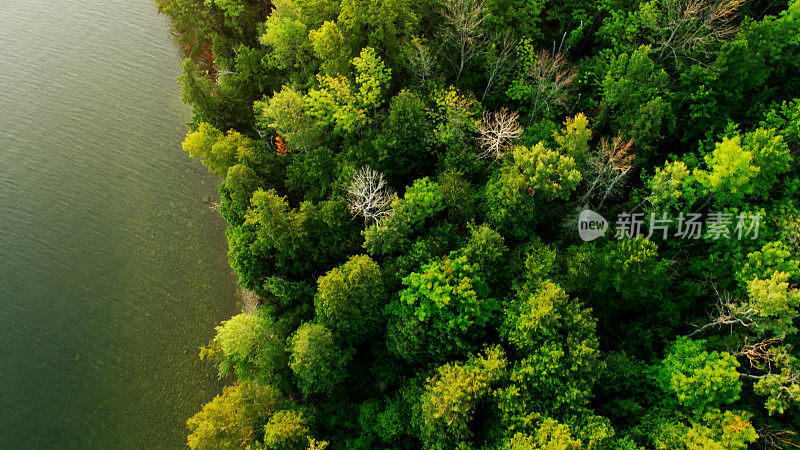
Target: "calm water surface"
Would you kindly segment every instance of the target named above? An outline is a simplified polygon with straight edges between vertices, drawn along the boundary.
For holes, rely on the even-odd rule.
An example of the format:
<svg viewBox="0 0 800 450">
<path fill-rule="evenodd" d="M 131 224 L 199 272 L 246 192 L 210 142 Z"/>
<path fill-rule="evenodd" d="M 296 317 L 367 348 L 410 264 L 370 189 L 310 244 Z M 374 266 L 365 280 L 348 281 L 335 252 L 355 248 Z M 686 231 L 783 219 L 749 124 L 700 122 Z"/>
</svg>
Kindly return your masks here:
<svg viewBox="0 0 800 450">
<path fill-rule="evenodd" d="M 222 222 L 203 200 L 216 194 L 216 180 L 179 150 L 188 114 L 176 83 L 180 59 L 165 18 L 157 14 L 150 0 L 1 0 L 0 5 L 0 448 L 179 448 L 185 444 L 185 420 L 218 392 L 219 386 L 212 369 L 197 359 L 197 348 L 212 336 L 214 324 L 235 312 L 236 288 L 226 260 Z"/>
</svg>

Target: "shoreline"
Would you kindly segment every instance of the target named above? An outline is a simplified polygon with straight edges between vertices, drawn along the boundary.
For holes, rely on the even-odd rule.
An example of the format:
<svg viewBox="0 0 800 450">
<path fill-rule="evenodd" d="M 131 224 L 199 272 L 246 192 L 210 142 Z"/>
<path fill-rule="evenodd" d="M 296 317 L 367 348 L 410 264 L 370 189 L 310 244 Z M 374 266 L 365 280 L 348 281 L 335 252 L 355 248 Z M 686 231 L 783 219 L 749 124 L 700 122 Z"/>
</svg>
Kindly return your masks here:
<svg viewBox="0 0 800 450">
<path fill-rule="evenodd" d="M 258 306 L 261 299 L 253 292 L 237 284 L 237 289 L 239 297 L 239 303 L 241 307 L 242 312 L 249 314 L 252 314 Z"/>
</svg>

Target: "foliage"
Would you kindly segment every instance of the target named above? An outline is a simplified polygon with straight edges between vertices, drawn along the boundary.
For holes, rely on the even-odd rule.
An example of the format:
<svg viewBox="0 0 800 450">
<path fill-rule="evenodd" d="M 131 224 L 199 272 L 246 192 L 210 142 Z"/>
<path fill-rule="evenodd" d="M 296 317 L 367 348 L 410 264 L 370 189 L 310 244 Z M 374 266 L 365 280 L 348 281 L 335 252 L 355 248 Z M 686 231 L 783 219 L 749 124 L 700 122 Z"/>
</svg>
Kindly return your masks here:
<svg viewBox="0 0 800 450">
<path fill-rule="evenodd" d="M 321 75 L 317 77 L 321 89 L 313 89 L 308 92 L 306 101 L 310 114 L 322 124 L 332 124 L 338 133 L 350 133 L 369 123 L 368 111 L 381 105 L 382 101 L 382 93 L 391 76 L 391 69 L 386 68 L 383 62 L 371 48 L 365 48 L 358 57 L 352 59 L 352 63 L 356 70 L 355 80 L 356 87 L 352 86 L 343 75 Z"/>
<path fill-rule="evenodd" d="M 252 314 L 242 313 L 226 321 L 216 328 L 216 334 L 209 349 L 204 349 L 209 356 L 215 354 L 219 356 L 219 371 L 221 377 L 235 374 L 239 380 L 256 380 L 262 382 L 271 382 L 279 385 L 287 364 L 287 356 L 285 352 L 283 338 L 279 335 L 279 331 L 271 318 L 262 311 L 258 311 Z"/>
<path fill-rule="evenodd" d="M 225 134 L 206 123 L 201 123 L 196 131 L 188 134 L 182 144 L 183 150 L 188 152 L 192 156 L 199 156 L 204 164 L 212 171 L 221 177 L 225 177 L 228 171 L 245 153 L 249 152 L 252 145 L 251 141 L 239 133 L 232 130 Z"/>
<path fill-rule="evenodd" d="M 321 394 L 329 394 L 346 376 L 346 365 L 352 354 L 339 348 L 334 341 L 330 330 L 321 325 L 311 323 L 307 323 L 300 326 L 289 341 L 290 357 L 289 366 L 294 374 L 300 390 L 307 395 L 316 393 Z"/>
<path fill-rule="evenodd" d="M 409 90 L 403 90 L 392 98 L 386 119 L 383 121 L 380 135 L 373 142 L 378 154 L 379 164 L 383 172 L 390 175 L 406 176 L 423 172 L 427 169 L 421 162 L 430 158 L 433 152 L 427 138 L 431 133 L 432 125 L 429 120 L 425 102 L 418 94 Z"/>
<path fill-rule="evenodd" d="M 680 421 L 673 421 L 660 424 L 654 435 L 654 447 L 662 449 L 675 448 L 731 449 L 743 449 L 757 440 L 758 434 L 750 422 L 748 414 L 741 412 L 713 410 L 701 416 L 699 421 L 687 424 Z"/>
<path fill-rule="evenodd" d="M 508 311 L 500 331 L 503 336 L 519 354 L 520 358 L 513 367 L 510 377 L 513 384 L 501 391 L 499 402 L 504 414 L 504 419 L 509 426 L 517 427 L 534 419 L 536 413 L 564 414 L 582 408 L 590 397 L 595 378 L 596 369 L 600 367 L 598 345 L 595 333 L 595 321 L 590 310 L 571 300 L 561 288 L 549 281 L 545 281 L 520 290 Z"/>
<path fill-rule="evenodd" d="M 252 382 L 244 382 L 236 386 L 226 387 L 221 394 L 205 405 L 201 411 L 187 421 L 187 426 L 191 433 L 188 438 L 188 446 L 193 449 L 216 448 L 239 448 L 253 442 L 255 434 L 254 430 L 264 426 L 269 418 L 281 404 L 280 392 L 272 386 L 260 386 Z"/>
<path fill-rule="evenodd" d="M 652 142 L 662 136 L 662 129 L 672 121 L 672 112 L 668 99 L 669 95 L 668 84 L 669 77 L 663 69 L 657 68 L 651 57 L 650 47 L 643 46 L 630 53 L 624 53 L 616 57 L 610 62 L 608 71 L 602 81 L 603 99 L 606 106 L 603 111 L 604 118 L 610 121 L 616 133 L 634 141 L 638 147 L 644 150 L 649 149 Z"/>
<path fill-rule="evenodd" d="M 276 92 L 268 99 L 253 103 L 256 115 L 256 123 L 261 133 L 266 134 L 273 132 L 283 139 L 290 147 L 299 150 L 307 150 L 319 140 L 319 134 L 318 127 L 311 118 L 303 95 L 291 88 L 283 86 L 280 92 Z"/>
<path fill-rule="evenodd" d="M 720 205 L 737 205 L 747 195 L 753 193 L 754 189 L 751 179 L 757 176 L 760 170 L 753 162 L 753 153 L 742 148 L 740 138 L 736 137 L 732 139 L 725 138 L 722 142 L 717 144 L 715 150 L 704 158 L 709 170 L 708 172 L 697 168 L 693 174 L 700 184 L 714 195 Z"/>
<path fill-rule="evenodd" d="M 465 442 L 472 434 L 469 425 L 479 400 L 490 393 L 492 384 L 500 379 L 507 363 L 503 351 L 498 346 L 486 350 L 484 355 L 472 357 L 464 364 L 450 363 L 438 368 L 433 376 L 426 381 L 424 392 L 419 400 L 422 419 L 421 428 L 421 437 L 427 448 L 447 448 L 458 442 Z"/>
<path fill-rule="evenodd" d="M 715 408 L 735 402 L 740 397 L 741 385 L 736 369 L 739 365 L 735 358 L 728 354 L 715 352 L 710 353 L 703 350 L 704 340 L 693 341 L 686 338 L 679 338 L 673 345 L 659 367 L 656 370 L 656 383 L 669 395 L 671 400 L 676 400 L 680 405 L 696 414 L 702 414 Z"/>
<path fill-rule="evenodd" d="M 315 298 L 316 318 L 344 341 L 353 341 L 376 333 L 382 318 L 380 313 L 385 304 L 387 295 L 383 283 L 380 268 L 368 255 L 353 256 L 343 265 L 332 270 L 317 280 L 318 287 Z"/>
<path fill-rule="evenodd" d="M 498 169 L 486 185 L 486 210 L 487 221 L 494 226 L 515 235 L 520 235 L 527 227 L 536 222 L 540 213 L 547 208 L 547 203 L 557 200 L 568 200 L 571 194 L 577 187 L 581 180 L 581 173 L 577 170 L 574 158 L 549 149 L 541 142 L 530 148 L 519 146 L 513 150 L 511 159 Z"/>
<path fill-rule="evenodd" d="M 302 449 L 307 448 L 309 429 L 303 414 L 299 411 L 287 410 L 283 410 L 275 413 L 269 420 L 265 426 L 264 433 L 264 446 L 266 449 L 283 450 Z"/>
<path fill-rule="evenodd" d="M 202 355 L 211 358 L 231 385 L 189 422 L 191 447 L 310 448 L 739 448 L 800 446 L 800 363 L 798 333 L 800 266 L 800 180 L 796 157 L 800 142 L 800 1 L 685 0 L 444 0 L 273 0 L 155 0 L 158 8 L 172 19 L 185 58 L 179 82 L 193 113 L 183 148 L 222 179 L 219 202 L 210 202 L 228 223 L 229 260 L 242 285 L 259 296 L 257 311 L 224 321 Z M 609 228 L 592 243 L 577 231 L 580 215 L 587 208 L 604 217 Z M 729 233 L 713 238 L 708 222 L 730 216 Z M 685 233 L 690 216 L 705 222 L 697 240 Z M 747 235 L 737 236 L 748 216 L 759 218 Z"/>
<path fill-rule="evenodd" d="M 476 265 L 470 265 L 464 255 L 453 259 L 449 258 L 423 265 L 421 272 L 413 273 L 403 279 L 404 289 L 399 293 L 399 297 L 387 310 L 393 320 L 389 332 L 389 346 L 392 351 L 407 360 L 411 361 L 431 359 L 441 361 L 453 356 L 462 355 L 474 350 L 483 329 L 498 306 L 496 300 L 488 298 L 489 290 Z"/>
</svg>

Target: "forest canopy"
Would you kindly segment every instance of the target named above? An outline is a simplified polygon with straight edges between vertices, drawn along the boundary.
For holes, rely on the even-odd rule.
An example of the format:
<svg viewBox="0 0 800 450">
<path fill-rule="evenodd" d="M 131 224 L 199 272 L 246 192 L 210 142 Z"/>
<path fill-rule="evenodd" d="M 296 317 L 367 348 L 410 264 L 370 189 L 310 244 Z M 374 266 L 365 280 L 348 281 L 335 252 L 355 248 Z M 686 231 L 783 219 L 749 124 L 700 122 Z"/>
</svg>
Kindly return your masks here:
<svg viewBox="0 0 800 450">
<path fill-rule="evenodd" d="M 315 449 L 363 448 L 488 449 L 800 448 L 800 289 L 800 167 L 800 0 L 162 0 L 154 1 L 171 20 L 185 56 L 179 81 L 193 114 L 183 148 L 221 178 L 218 211 L 228 223 L 229 260 L 243 287 L 259 297 L 258 307 L 223 322 L 201 356 L 217 366 L 228 387 L 187 421 L 190 448 Z"/>
</svg>

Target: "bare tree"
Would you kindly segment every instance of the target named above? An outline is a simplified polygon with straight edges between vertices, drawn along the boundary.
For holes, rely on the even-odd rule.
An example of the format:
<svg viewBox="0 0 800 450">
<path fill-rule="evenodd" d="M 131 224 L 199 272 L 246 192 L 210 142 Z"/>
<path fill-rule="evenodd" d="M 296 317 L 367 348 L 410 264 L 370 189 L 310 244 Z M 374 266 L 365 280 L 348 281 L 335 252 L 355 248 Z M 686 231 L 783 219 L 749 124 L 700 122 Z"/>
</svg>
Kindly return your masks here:
<svg viewBox="0 0 800 450">
<path fill-rule="evenodd" d="M 467 63 L 479 53 L 485 41 L 485 34 L 482 24 L 485 16 L 486 8 L 482 0 L 445 0 L 442 14 L 444 21 L 442 32 L 444 40 L 452 43 L 458 50 L 457 60 L 454 64 L 457 68 L 457 79 L 458 81 Z"/>
<path fill-rule="evenodd" d="M 717 296 L 717 301 L 715 314 L 710 315 L 711 321 L 699 327 L 688 336 L 693 337 L 705 331 L 710 328 L 733 327 L 735 325 L 740 325 L 749 328 L 755 325 L 754 316 L 758 311 L 748 306 L 737 303 L 727 294 L 723 296 L 715 288 Z"/>
<path fill-rule="evenodd" d="M 364 166 L 352 175 L 350 184 L 347 189 L 348 199 L 348 206 L 353 215 L 362 215 L 366 224 L 373 223 L 377 223 L 390 216 L 391 210 L 391 204 L 393 200 L 393 195 L 385 182 L 383 174 L 373 169 L 368 166 Z"/>
<path fill-rule="evenodd" d="M 483 101 L 499 78 L 514 66 L 515 61 L 513 57 L 517 41 L 512 35 L 509 30 L 496 40 L 488 57 L 488 77 L 487 84 L 480 102 L 484 102 Z"/>
<path fill-rule="evenodd" d="M 433 74 L 435 60 L 428 47 L 424 45 L 420 38 L 415 37 L 412 41 L 408 58 L 410 66 L 416 77 L 420 85 L 425 85 L 430 78 L 432 78 Z"/>
<path fill-rule="evenodd" d="M 624 185 L 624 180 L 633 167 L 635 155 L 632 151 L 633 140 L 623 141 L 622 136 L 616 136 L 612 141 L 604 137 L 601 141 L 598 149 L 588 154 L 587 167 L 584 171 L 584 179 L 586 183 L 586 190 L 581 199 L 581 203 L 585 204 L 595 200 L 600 199 L 597 208 L 601 208 L 604 202 L 609 198 L 613 198 L 622 193 Z"/>
<path fill-rule="evenodd" d="M 532 86 L 534 97 L 531 114 L 531 123 L 541 111 L 549 111 L 557 107 L 568 109 L 572 91 L 572 86 L 577 74 L 575 70 L 560 51 L 550 51 L 543 49 L 536 55 L 534 63 L 529 67 L 527 77 Z"/>
<path fill-rule="evenodd" d="M 714 48 L 718 43 L 727 39 L 736 33 L 738 28 L 733 24 L 737 11 L 746 0 L 663 0 L 656 3 L 662 12 L 660 21 L 652 21 L 645 24 L 653 31 L 654 50 L 658 55 L 660 61 L 670 55 L 676 60 L 692 52 L 701 52 L 706 54 Z"/>
<path fill-rule="evenodd" d="M 761 395 L 768 395 L 773 401 L 791 402 L 800 400 L 800 369 L 795 358 L 791 356 L 792 346 L 784 343 L 785 333 L 775 337 L 763 338 L 763 331 L 769 331 L 769 326 L 764 329 L 752 333 L 761 339 L 751 342 L 749 337 L 745 337 L 740 347 L 733 351 L 729 350 L 730 355 L 749 362 L 749 368 L 739 372 L 739 378 L 756 382 L 754 390 Z M 711 328 L 729 327 L 732 334 L 734 326 L 741 326 L 747 331 L 753 331 L 758 328 L 763 315 L 757 308 L 746 303 L 735 302 L 729 295 L 721 296 L 715 287 L 717 298 L 716 313 L 710 315 L 711 321 L 697 328 L 689 337 L 693 337 Z M 774 433 L 758 433 L 766 443 L 775 444 L 790 436 L 781 431 Z M 772 411 L 773 407 L 767 406 L 768 410 Z M 747 373 L 755 370 L 755 374 Z M 765 379 L 766 385 L 761 383 Z"/>
<path fill-rule="evenodd" d="M 483 119 L 477 128 L 479 135 L 477 138 L 482 151 L 479 158 L 490 158 L 499 159 L 504 155 L 504 151 L 522 134 L 523 130 L 518 121 L 518 113 L 510 111 L 506 108 L 502 108 L 499 112 L 493 112 L 485 111 L 483 115 Z"/>
<path fill-rule="evenodd" d="M 800 448 L 800 445 L 794 444 L 797 433 L 789 430 L 774 430 L 769 427 L 765 427 L 758 430 L 756 430 L 760 441 L 764 442 L 764 448 L 778 449 L 795 448 Z"/>
<path fill-rule="evenodd" d="M 773 338 L 765 339 L 754 343 L 750 343 L 749 338 L 745 337 L 744 343 L 733 355 L 737 357 L 741 357 L 747 359 L 751 368 L 756 368 L 760 369 L 766 366 L 771 366 L 775 355 L 772 347 L 781 342 L 779 339 Z"/>
</svg>

